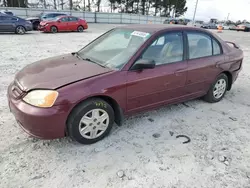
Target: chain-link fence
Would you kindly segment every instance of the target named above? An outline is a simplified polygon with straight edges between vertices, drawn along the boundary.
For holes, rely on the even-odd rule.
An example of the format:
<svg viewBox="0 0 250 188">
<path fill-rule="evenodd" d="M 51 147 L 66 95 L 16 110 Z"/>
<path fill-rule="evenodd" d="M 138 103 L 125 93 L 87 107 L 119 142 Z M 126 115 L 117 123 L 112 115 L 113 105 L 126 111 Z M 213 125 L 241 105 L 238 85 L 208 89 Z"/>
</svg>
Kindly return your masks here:
<svg viewBox="0 0 250 188">
<path fill-rule="evenodd" d="M 162 17 L 143 15 L 134 14 L 118 13 L 113 13 L 93 12 L 74 11 L 56 10 L 39 9 L 27 8 L 20 8 L 4 7 L 0 7 L 0 10 L 7 10 L 11 11 L 17 16 L 24 18 L 37 16 L 41 13 L 43 12 L 47 13 L 60 12 L 79 17 L 85 19 L 87 22 L 92 23 L 101 23 L 122 24 L 143 24 L 148 23 L 157 24 L 162 23 L 168 18 Z"/>
</svg>

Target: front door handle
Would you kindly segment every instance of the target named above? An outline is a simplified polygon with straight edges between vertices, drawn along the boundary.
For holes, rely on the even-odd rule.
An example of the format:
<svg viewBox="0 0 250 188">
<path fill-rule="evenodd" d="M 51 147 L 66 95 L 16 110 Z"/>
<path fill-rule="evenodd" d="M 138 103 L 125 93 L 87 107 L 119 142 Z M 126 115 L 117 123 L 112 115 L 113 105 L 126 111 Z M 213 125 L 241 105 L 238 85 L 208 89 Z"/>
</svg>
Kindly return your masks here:
<svg viewBox="0 0 250 188">
<path fill-rule="evenodd" d="M 175 75 L 178 76 L 182 75 L 183 72 L 187 70 L 185 69 L 180 69 L 176 71 L 175 70 Z"/>
</svg>

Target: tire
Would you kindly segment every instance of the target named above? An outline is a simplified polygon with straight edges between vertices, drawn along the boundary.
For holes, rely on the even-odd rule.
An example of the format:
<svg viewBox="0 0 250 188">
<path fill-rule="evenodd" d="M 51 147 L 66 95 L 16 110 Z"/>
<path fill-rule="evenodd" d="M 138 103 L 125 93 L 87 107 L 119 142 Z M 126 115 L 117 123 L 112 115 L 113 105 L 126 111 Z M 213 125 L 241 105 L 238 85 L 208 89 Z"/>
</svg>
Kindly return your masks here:
<svg viewBox="0 0 250 188">
<path fill-rule="evenodd" d="M 15 33 L 18 34 L 22 35 L 25 34 L 26 30 L 23 26 L 17 26 L 15 30 Z"/>
<path fill-rule="evenodd" d="M 220 101 L 224 96 L 227 90 L 228 86 L 228 77 L 224 74 L 220 74 L 217 78 L 216 80 L 211 86 L 209 90 L 205 96 L 204 95 L 204 100 L 210 103 L 215 103 Z M 217 89 L 217 96 L 216 96 L 215 92 Z M 222 84 L 219 84 L 220 83 Z"/>
<path fill-rule="evenodd" d="M 82 144 L 92 144 L 103 139 L 104 137 L 108 135 L 114 123 L 114 111 L 112 107 L 105 101 L 101 99 L 97 98 L 95 98 L 83 102 L 72 111 L 68 119 L 67 124 L 67 131 L 69 136 L 74 140 Z M 83 129 L 82 133 L 81 134 L 80 129 Z M 102 121 L 101 119 L 102 116 Z"/>
<path fill-rule="evenodd" d="M 34 22 L 33 25 L 33 30 L 38 30 L 39 22 Z"/>
<path fill-rule="evenodd" d="M 57 27 L 55 26 L 51 26 L 50 30 L 52 34 L 53 33 L 57 33 L 58 31 Z"/>
<path fill-rule="evenodd" d="M 83 32 L 84 31 L 84 27 L 82 26 L 78 26 L 77 31 L 79 32 Z"/>
</svg>

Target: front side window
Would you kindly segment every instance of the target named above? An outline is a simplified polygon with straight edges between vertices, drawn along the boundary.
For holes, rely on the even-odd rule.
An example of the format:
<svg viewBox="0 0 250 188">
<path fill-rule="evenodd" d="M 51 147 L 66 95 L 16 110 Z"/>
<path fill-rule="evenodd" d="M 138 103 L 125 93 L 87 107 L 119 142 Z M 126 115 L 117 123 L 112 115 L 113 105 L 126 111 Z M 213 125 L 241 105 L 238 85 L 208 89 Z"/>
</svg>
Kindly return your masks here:
<svg viewBox="0 0 250 188">
<path fill-rule="evenodd" d="M 101 37 L 96 40 L 95 41 L 78 52 L 79 56 L 83 59 L 90 59 L 98 64 L 114 69 L 121 69 L 128 61 L 137 51 L 144 42 L 151 36 L 149 33 L 127 29 L 118 28 L 120 29 L 114 29 L 105 34 Z"/>
<path fill-rule="evenodd" d="M 67 22 L 68 21 L 68 17 L 63 17 L 62 19 L 61 17 L 61 22 Z"/>
<path fill-rule="evenodd" d="M 205 34 L 201 33 L 189 33 L 187 34 L 189 49 L 189 59 L 201 58 L 202 57 L 212 56 L 212 46 L 211 37 Z"/>
<path fill-rule="evenodd" d="M 142 55 L 142 59 L 146 59 L 153 60 L 155 61 L 156 65 L 167 64 L 182 61 L 183 59 L 183 37 L 181 32 L 177 32 L 175 33 L 169 33 L 159 37 L 152 43 Z"/>
</svg>

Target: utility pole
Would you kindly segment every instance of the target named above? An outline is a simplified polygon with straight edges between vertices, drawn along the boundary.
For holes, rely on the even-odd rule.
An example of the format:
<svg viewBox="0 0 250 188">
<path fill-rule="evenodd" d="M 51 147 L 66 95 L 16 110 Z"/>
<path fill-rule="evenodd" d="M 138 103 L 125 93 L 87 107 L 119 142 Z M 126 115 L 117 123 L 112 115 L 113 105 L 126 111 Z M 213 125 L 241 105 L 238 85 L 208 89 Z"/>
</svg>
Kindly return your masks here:
<svg viewBox="0 0 250 188">
<path fill-rule="evenodd" d="M 227 20 L 228 22 L 230 14 L 230 13 L 228 13 Z"/>
<path fill-rule="evenodd" d="M 196 13 L 197 8 L 198 4 L 198 0 L 196 2 L 193 18 L 192 23 L 192 25 L 194 25 Z"/>
</svg>

